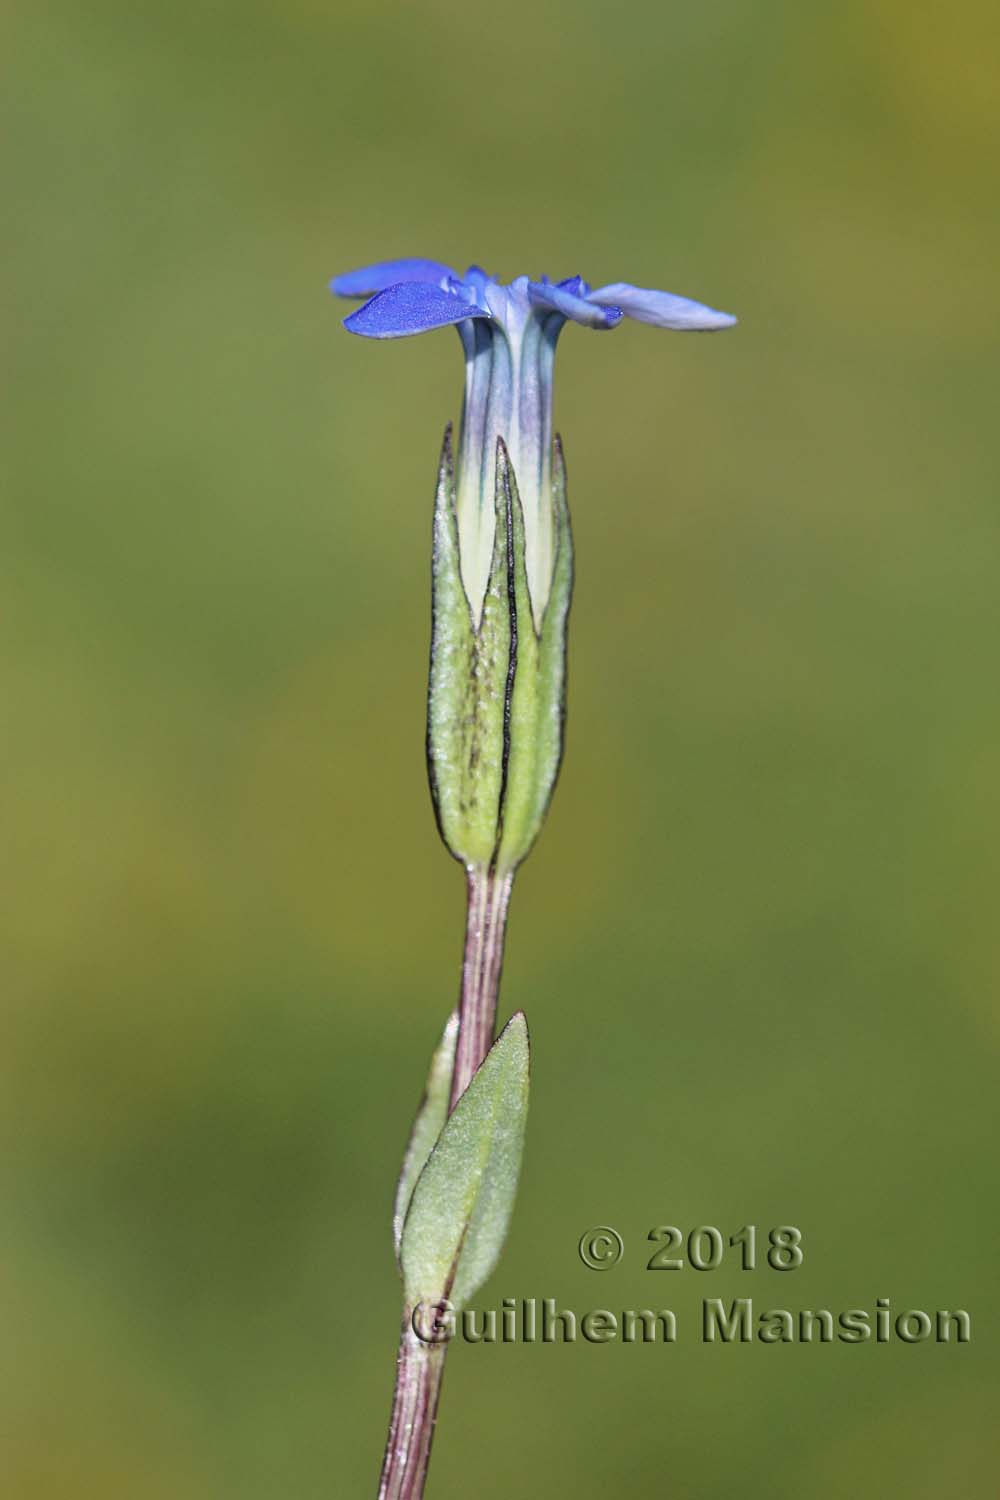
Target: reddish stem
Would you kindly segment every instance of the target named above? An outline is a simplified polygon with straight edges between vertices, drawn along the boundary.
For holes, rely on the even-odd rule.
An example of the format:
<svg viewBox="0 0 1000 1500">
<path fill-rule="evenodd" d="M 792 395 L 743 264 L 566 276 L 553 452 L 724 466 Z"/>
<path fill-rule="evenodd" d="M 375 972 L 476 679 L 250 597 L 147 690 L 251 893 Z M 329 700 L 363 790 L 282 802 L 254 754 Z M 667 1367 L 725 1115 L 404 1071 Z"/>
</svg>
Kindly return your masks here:
<svg viewBox="0 0 1000 1500">
<path fill-rule="evenodd" d="M 424 1490 L 437 1410 L 446 1344 L 423 1342 L 412 1329 L 407 1308 L 401 1335 L 392 1412 L 378 1495 L 380 1500 L 420 1500 Z"/>
<path fill-rule="evenodd" d="M 513 877 L 512 872 L 502 875 L 470 866 L 467 876 L 467 918 L 459 1018 L 459 1027 L 450 1103 L 452 1109 L 482 1062 L 494 1039 L 494 1035 L 507 913 Z"/>
<path fill-rule="evenodd" d="M 467 918 L 459 1014 L 459 1027 L 449 1109 L 453 1109 L 493 1043 L 507 913 L 513 877 L 470 867 L 467 873 Z M 428 1468 L 447 1342 L 423 1342 L 413 1329 L 407 1309 L 402 1328 L 391 1419 L 377 1500 L 421 1500 Z"/>
</svg>

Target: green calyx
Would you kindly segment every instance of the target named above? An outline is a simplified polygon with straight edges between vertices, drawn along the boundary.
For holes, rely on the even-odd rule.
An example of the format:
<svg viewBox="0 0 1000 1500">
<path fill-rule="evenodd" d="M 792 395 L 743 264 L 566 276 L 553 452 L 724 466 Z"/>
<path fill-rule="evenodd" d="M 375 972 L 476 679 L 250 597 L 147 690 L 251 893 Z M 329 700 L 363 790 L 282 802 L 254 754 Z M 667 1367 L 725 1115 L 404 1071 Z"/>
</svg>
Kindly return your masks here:
<svg viewBox="0 0 1000 1500">
<path fill-rule="evenodd" d="M 561 443 L 556 438 L 551 499 L 555 545 L 551 587 L 540 628 L 536 630 L 528 585 L 524 520 L 514 471 L 502 440 L 497 443 L 495 490 L 495 535 L 490 574 L 478 629 L 462 584 L 455 502 L 455 480 L 450 431 L 445 433 L 435 507 L 433 565 L 433 619 L 428 714 L 428 759 L 433 798 L 441 836 L 452 854 L 464 864 L 509 873 L 525 858 L 540 830 L 558 774 L 562 751 L 565 704 L 567 620 L 572 586 L 572 545 Z"/>
</svg>

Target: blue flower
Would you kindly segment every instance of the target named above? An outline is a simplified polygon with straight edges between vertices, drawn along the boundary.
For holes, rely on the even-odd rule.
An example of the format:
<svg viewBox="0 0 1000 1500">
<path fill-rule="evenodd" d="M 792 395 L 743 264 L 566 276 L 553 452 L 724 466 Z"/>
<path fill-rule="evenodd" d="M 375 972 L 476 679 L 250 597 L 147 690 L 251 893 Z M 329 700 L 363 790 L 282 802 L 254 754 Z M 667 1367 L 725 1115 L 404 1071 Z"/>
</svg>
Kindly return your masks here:
<svg viewBox="0 0 1000 1500">
<path fill-rule="evenodd" d="M 369 299 L 344 321 L 348 331 L 377 340 L 405 337 L 449 325 L 457 326 L 466 357 L 465 393 L 457 459 L 456 496 L 462 575 L 474 621 L 480 618 L 493 552 L 495 463 L 498 438 L 505 442 L 518 485 L 524 515 L 527 576 L 536 626 L 540 628 L 550 588 L 554 555 L 552 484 L 552 373 L 556 341 L 568 320 L 596 330 L 611 330 L 625 317 L 667 329 L 710 332 L 735 324 L 733 316 L 667 292 L 614 283 L 594 290 L 578 276 L 555 283 L 521 276 L 506 286 L 473 266 L 461 277 L 444 264 L 421 258 L 380 263 L 334 278 L 330 289 L 341 296 Z"/>
</svg>

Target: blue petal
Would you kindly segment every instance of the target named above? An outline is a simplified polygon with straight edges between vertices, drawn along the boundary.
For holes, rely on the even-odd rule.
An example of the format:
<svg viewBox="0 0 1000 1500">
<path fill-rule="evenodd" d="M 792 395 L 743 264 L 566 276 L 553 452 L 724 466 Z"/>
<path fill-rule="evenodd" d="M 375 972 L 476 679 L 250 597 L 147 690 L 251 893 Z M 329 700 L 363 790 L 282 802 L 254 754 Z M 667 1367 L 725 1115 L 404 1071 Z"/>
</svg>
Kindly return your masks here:
<svg viewBox="0 0 1000 1500">
<path fill-rule="evenodd" d="M 389 287 L 404 282 L 429 282 L 438 284 L 455 273 L 448 267 L 434 261 L 418 258 L 382 262 L 335 277 L 330 283 L 330 288 L 335 294 L 347 297 L 368 297 Z"/>
<path fill-rule="evenodd" d="M 568 291 L 575 295 L 586 298 L 590 291 L 590 287 L 579 275 L 562 280 L 557 284 L 560 288 Z M 548 278 L 542 277 L 543 283 L 547 283 Z"/>
<path fill-rule="evenodd" d="M 496 280 L 478 266 L 473 265 L 468 268 L 463 279 L 465 283 L 475 289 L 477 293 L 484 292 L 486 287 Z"/>
<path fill-rule="evenodd" d="M 615 307 L 598 307 L 570 289 L 578 278 L 571 278 L 570 283 L 552 284 L 547 281 L 529 283 L 528 291 L 531 302 L 536 306 L 548 307 L 585 326 L 601 330 L 613 328 L 621 319 L 622 313 Z"/>
<path fill-rule="evenodd" d="M 467 302 L 459 296 L 426 282 L 410 281 L 395 285 L 378 293 L 362 307 L 344 319 L 344 326 L 353 333 L 372 338 L 396 338 L 417 334 L 471 318 L 488 318 L 490 313 Z"/>
<path fill-rule="evenodd" d="M 624 283 L 616 283 L 597 289 L 589 294 L 590 301 L 600 305 L 613 305 L 633 319 L 661 327 L 679 330 L 716 330 L 732 326 L 738 321 L 733 316 L 685 298 L 661 291 L 640 288 Z"/>
</svg>

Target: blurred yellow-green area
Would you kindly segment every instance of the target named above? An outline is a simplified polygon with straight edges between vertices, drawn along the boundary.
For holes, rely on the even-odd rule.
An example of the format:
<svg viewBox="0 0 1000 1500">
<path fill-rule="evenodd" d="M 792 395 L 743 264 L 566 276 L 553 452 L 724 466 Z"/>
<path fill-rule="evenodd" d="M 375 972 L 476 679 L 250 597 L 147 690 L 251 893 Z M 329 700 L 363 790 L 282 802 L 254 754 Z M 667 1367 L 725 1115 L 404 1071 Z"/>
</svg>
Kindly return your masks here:
<svg viewBox="0 0 1000 1500">
<path fill-rule="evenodd" d="M 664 287 L 738 313 L 738 330 L 697 339 L 626 323 L 610 337 L 568 327 L 558 356 L 556 420 L 566 440 L 578 559 L 566 762 L 547 828 L 515 889 L 501 1010 L 526 1009 L 535 1050 L 527 1158 L 507 1255 L 476 1306 L 533 1295 L 577 1310 L 673 1307 L 677 1346 L 455 1346 L 449 1360 L 428 1500 L 521 1496 L 975 1500 L 995 1494 L 997 1178 L 998 488 L 1000 33 L 988 0 L 572 4 L 223 0 L 19 0 L 5 24 L 8 387 L 2 544 L 4 1312 L 2 1494 L 14 1500 L 317 1500 L 374 1494 L 390 1398 L 400 1302 L 388 1226 L 394 1178 L 431 1049 L 458 987 L 463 878 L 436 841 L 423 764 L 431 502 L 441 429 L 460 409 L 461 358 L 453 332 L 382 346 L 345 335 L 327 278 L 359 263 L 413 253 L 493 270 Z M 704 1346 L 697 1321 L 703 1297 L 775 1307 L 968 1309 L 970 1345 Z M 800 1226 L 801 1270 L 647 1272 L 653 1226 Z M 627 1252 L 612 1272 L 587 1271 L 575 1247 L 593 1225 L 616 1226 Z"/>
</svg>

